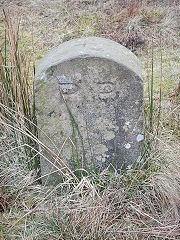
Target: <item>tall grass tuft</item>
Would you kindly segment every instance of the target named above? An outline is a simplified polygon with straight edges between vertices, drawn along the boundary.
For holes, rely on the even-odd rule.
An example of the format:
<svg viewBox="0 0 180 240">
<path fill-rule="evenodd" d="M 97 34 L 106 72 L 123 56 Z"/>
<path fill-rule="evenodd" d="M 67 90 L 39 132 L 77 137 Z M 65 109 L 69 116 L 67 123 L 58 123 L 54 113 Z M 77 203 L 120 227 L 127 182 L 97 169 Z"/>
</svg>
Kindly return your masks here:
<svg viewBox="0 0 180 240">
<path fill-rule="evenodd" d="M 6 23 L 4 38 L 4 43 L 1 47 L 0 52 L 0 101 L 1 105 L 0 110 L 0 117 L 7 120 L 10 124 L 18 121 L 20 128 L 25 129 L 31 133 L 35 136 L 37 136 L 36 122 L 35 113 L 34 90 L 34 67 L 31 66 L 30 55 L 29 60 L 23 49 L 19 47 L 20 43 L 19 32 L 19 21 L 17 27 L 13 26 L 12 22 L 8 14 L 3 10 L 5 25 Z M 26 135 L 18 134 L 14 130 L 14 142 L 18 145 L 19 137 L 24 144 L 24 150 L 27 160 L 28 168 L 30 169 L 34 168 L 37 169 L 38 165 L 38 158 L 35 156 L 34 158 L 34 151 L 26 145 L 30 145 L 36 147 L 36 143 L 30 138 Z M 8 114 L 4 107 L 8 107 L 12 110 L 14 110 L 15 118 L 10 114 Z"/>
</svg>

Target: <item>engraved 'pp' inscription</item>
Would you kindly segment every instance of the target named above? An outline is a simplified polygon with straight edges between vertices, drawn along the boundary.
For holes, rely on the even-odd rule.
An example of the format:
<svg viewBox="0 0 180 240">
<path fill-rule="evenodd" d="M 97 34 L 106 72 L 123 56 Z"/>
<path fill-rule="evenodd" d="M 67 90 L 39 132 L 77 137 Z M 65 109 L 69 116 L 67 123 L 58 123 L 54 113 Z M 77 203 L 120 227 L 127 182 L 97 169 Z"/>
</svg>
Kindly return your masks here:
<svg viewBox="0 0 180 240">
<path fill-rule="evenodd" d="M 98 85 L 99 97 L 101 99 L 114 99 L 115 95 L 114 88 L 114 83 L 110 82 L 98 82 L 97 85 Z"/>
<path fill-rule="evenodd" d="M 98 89 L 100 93 L 109 93 L 113 91 L 114 89 L 114 84 L 112 83 L 97 83 L 98 85 Z"/>
</svg>

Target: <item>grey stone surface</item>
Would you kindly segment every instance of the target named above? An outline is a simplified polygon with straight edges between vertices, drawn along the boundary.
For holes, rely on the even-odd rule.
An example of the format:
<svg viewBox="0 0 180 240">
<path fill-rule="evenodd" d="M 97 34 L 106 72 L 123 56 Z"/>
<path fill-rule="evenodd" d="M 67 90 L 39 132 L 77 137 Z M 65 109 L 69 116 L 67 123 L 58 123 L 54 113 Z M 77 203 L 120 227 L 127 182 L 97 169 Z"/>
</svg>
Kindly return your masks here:
<svg viewBox="0 0 180 240">
<path fill-rule="evenodd" d="M 116 168 L 127 167 L 137 160 L 141 150 L 143 139 L 143 87 L 140 63 L 136 56 L 126 48 L 115 42 L 107 39 L 94 37 L 75 39 L 62 44 L 57 48 L 53 49 L 48 55 L 43 58 L 38 67 L 36 74 L 36 110 L 38 126 L 43 132 L 39 131 L 39 139 L 47 146 L 57 154 L 60 151 L 59 155 L 72 169 L 77 167 L 76 159 L 79 158 L 80 167 L 86 167 L 89 171 L 93 165 L 93 160 L 97 169 L 101 170 L 105 168 L 110 164 L 114 164 Z M 48 161 L 41 157 L 41 168 L 42 174 L 47 174 L 52 167 Z M 53 144 L 49 139 L 49 138 L 55 143 Z M 56 178 L 55 174 L 51 178 Z"/>
</svg>

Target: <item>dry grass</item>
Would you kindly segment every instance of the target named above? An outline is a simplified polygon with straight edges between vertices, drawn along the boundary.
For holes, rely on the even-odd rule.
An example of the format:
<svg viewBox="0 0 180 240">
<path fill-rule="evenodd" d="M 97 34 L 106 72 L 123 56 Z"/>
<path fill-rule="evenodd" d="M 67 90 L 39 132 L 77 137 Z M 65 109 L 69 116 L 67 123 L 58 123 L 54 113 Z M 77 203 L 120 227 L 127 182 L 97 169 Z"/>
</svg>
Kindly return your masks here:
<svg viewBox="0 0 180 240">
<path fill-rule="evenodd" d="M 55 187 L 47 187 L 37 184 L 37 175 L 35 171 L 29 171 L 25 163 L 19 164 L 18 160 L 15 156 L 10 158 L 9 162 L 7 157 L 5 162 L 1 162 L 0 170 L 1 174 L 1 185 L 4 189 L 3 198 L 6 202 L 6 207 L 4 207 L 0 220 L 1 226 L 1 233 L 4 239 L 179 239 L 179 212 L 180 208 L 179 201 L 180 197 L 179 184 L 179 172 L 173 172 L 170 166 L 164 166 L 160 172 L 158 164 L 161 156 L 157 155 L 156 157 L 151 156 L 145 160 L 150 163 L 148 169 L 142 167 L 129 170 L 125 174 L 110 173 L 106 170 L 97 176 L 90 175 L 75 183 L 71 182 L 72 178 L 67 177 L 62 183 Z"/>
<path fill-rule="evenodd" d="M 62 0 L 60 5 L 58 1 L 28 1 L 20 0 L 16 1 L 2 1 L 1 5 L 6 6 L 10 12 L 11 17 L 17 15 L 22 15 L 20 29 L 23 33 L 20 44 L 28 55 L 31 51 L 37 60 L 51 47 L 71 38 L 92 35 L 108 37 L 119 42 L 133 50 L 142 59 L 145 91 L 146 140 L 146 144 L 151 143 L 143 163 L 121 174 L 111 173 L 106 170 L 97 176 L 90 174 L 79 181 L 68 167 L 63 165 L 55 169 L 63 174 L 63 181 L 55 187 L 48 187 L 41 185 L 38 171 L 29 168 L 27 163 L 33 160 L 34 156 L 40 156 L 43 152 L 35 150 L 32 156 L 27 158 L 24 147 L 33 148 L 29 143 L 22 140 L 28 137 L 39 146 L 46 148 L 29 129 L 24 123 L 25 117 L 22 110 L 22 101 L 17 99 L 18 107 L 10 110 L 5 100 L 1 106 L 0 134 L 0 239 L 49 239 L 53 240 L 62 239 L 110 239 L 180 239 L 180 164 L 179 160 L 180 146 L 178 141 L 179 131 L 179 112 L 178 79 L 179 75 L 178 40 L 178 22 L 177 17 L 178 1 L 149 1 L 125 1 L 111 0 L 104 1 L 86 0 Z M 27 62 L 23 58 L 19 58 L 21 65 L 21 81 L 32 81 L 33 74 L 27 74 Z M 150 127 L 149 94 L 152 74 L 154 78 L 153 107 L 153 123 Z M 4 19 L 0 24 L 1 40 L 4 32 Z M 16 85 L 17 73 L 13 73 L 14 85 Z M 49 153 L 56 159 L 59 158 L 49 149 Z M 154 72 L 152 73 L 152 49 L 153 55 Z M 29 66 L 33 73 L 32 62 Z M 12 58 L 12 67 L 16 64 Z M 1 70 L 5 64 L 1 62 Z M 32 28 L 33 32 L 33 47 L 32 44 Z M 32 128 L 35 122 L 30 122 Z"/>
</svg>

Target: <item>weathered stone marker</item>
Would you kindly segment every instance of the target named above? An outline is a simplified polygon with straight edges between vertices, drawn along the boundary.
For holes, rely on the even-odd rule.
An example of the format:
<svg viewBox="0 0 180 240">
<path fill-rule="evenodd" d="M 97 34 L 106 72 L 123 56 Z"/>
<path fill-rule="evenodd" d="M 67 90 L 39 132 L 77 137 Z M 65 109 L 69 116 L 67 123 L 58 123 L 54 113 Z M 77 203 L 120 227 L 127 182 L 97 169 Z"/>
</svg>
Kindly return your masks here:
<svg viewBox="0 0 180 240">
<path fill-rule="evenodd" d="M 39 138 L 44 144 L 57 154 L 60 150 L 59 156 L 71 167 L 83 167 L 89 170 L 95 166 L 99 170 L 103 169 L 111 164 L 118 168 L 122 166 L 128 166 L 137 160 L 141 150 L 143 137 L 143 85 L 141 75 L 140 63 L 136 56 L 126 48 L 115 42 L 107 39 L 95 37 L 89 37 L 87 38 L 77 39 L 65 42 L 45 56 L 39 65 L 36 74 L 36 102 L 38 127 L 48 136 L 45 136 L 40 130 Z M 41 170 L 43 175 L 46 174 L 51 170 L 52 166 L 46 159 L 41 158 Z M 48 137 L 54 142 L 57 147 L 48 139 Z M 71 137 L 71 142 L 68 138 L 66 137 Z M 51 178 L 56 177 L 54 174 Z"/>
</svg>

